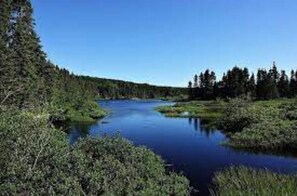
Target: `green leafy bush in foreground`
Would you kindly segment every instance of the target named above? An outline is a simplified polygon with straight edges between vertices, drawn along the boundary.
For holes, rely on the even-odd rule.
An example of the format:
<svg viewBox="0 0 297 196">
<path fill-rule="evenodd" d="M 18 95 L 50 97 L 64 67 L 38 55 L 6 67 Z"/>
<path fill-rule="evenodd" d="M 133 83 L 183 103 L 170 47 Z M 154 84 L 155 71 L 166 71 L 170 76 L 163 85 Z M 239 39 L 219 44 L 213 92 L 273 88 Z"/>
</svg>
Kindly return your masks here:
<svg viewBox="0 0 297 196">
<path fill-rule="evenodd" d="M 297 176 L 287 175 L 275 173 L 265 170 L 258 170 L 250 168 L 244 167 L 232 167 L 222 171 L 215 174 L 213 180 L 215 188 L 211 189 L 211 195 L 230 196 L 252 196 L 256 195 L 261 196 L 284 196 L 282 195 L 291 196 L 297 196 Z"/>
<path fill-rule="evenodd" d="M 164 163 L 161 158 L 145 148 L 141 147 L 135 147 L 127 141 L 119 137 L 108 138 L 89 138 L 83 139 L 73 146 L 69 146 L 66 137 L 64 133 L 56 129 L 48 122 L 46 114 L 42 115 L 29 112 L 21 112 L 14 110 L 0 109 L 0 154 L 1 162 L 0 181 L 1 179 L 0 193 L 2 195 L 101 195 L 188 195 L 190 191 L 189 186 L 189 181 L 184 177 L 180 175 L 166 171 Z"/>
</svg>

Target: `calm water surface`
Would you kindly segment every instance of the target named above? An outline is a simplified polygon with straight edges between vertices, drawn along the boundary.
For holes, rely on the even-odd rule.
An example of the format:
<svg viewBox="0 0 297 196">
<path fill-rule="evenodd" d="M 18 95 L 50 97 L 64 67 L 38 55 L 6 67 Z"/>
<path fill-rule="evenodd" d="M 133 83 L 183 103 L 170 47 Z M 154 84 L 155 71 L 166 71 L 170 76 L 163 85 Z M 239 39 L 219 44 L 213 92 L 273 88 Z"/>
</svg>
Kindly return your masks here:
<svg viewBox="0 0 297 196">
<path fill-rule="evenodd" d="M 279 172 L 288 173 L 297 171 L 297 159 L 292 156 L 268 155 L 249 153 L 236 150 L 220 145 L 220 142 L 225 140 L 224 134 L 217 130 L 208 130 L 203 127 L 203 121 L 199 119 L 175 118 L 168 118 L 155 111 L 154 108 L 161 105 L 171 104 L 173 103 L 153 100 L 141 101 L 120 100 L 122 101 L 100 101 L 99 104 L 110 112 L 109 116 L 91 125 L 77 124 L 73 125 L 70 131 L 69 137 L 70 143 L 74 143 L 78 138 L 88 134 L 93 136 L 112 135 L 119 133 L 124 137 L 130 140 L 136 145 L 143 145 L 149 148 L 162 157 L 168 163 L 173 164 L 174 171 L 182 172 L 191 182 L 191 186 L 199 190 L 201 195 L 208 195 L 208 188 L 211 183 L 211 179 L 214 173 L 219 170 L 232 165 L 242 165 L 260 168 L 267 168 Z"/>
</svg>

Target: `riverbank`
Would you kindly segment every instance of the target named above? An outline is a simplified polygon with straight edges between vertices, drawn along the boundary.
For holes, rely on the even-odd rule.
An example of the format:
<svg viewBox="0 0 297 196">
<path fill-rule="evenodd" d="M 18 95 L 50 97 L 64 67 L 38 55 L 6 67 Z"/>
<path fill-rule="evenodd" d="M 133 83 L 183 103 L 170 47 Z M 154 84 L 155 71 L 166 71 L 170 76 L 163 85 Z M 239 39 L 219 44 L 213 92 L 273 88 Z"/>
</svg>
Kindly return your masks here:
<svg viewBox="0 0 297 196">
<path fill-rule="evenodd" d="M 31 110 L 30 112 L 4 107 L 0 107 L 0 137 L 2 141 L 0 144 L 1 171 L 0 176 L 1 183 L 0 188 L 0 193 L 4 195 L 18 195 L 23 193 L 38 194 L 46 194 L 50 193 L 54 194 L 73 195 L 95 195 L 101 193 L 105 193 L 113 195 L 120 195 L 125 192 L 128 195 L 134 194 L 145 195 L 189 195 L 191 190 L 188 181 L 184 176 L 171 172 L 166 169 L 165 162 L 156 154 L 144 147 L 136 147 L 126 140 L 118 136 L 108 137 L 90 137 L 82 138 L 73 145 L 71 147 L 68 142 L 68 136 L 63 132 L 55 128 L 49 121 L 49 117 L 48 113 L 42 114 L 38 111 Z"/>
<path fill-rule="evenodd" d="M 297 99 L 281 99 L 266 101 L 257 101 L 253 102 L 240 99 L 235 99 L 227 102 L 217 101 L 197 101 L 178 103 L 172 106 L 161 106 L 155 109 L 168 117 L 181 117 L 208 118 L 212 118 L 212 126 L 220 128 L 227 137 L 223 144 L 239 150 L 255 151 L 259 152 L 274 151 L 289 151 L 297 148 Z M 213 187 L 210 191 L 211 195 L 290 195 L 296 195 L 297 176 L 294 174 L 289 175 L 281 174 L 267 170 L 243 167 L 228 167 L 223 170 L 216 173 L 213 178 Z"/>
<path fill-rule="evenodd" d="M 297 99 L 282 99 L 266 101 L 255 101 L 253 102 L 240 99 L 234 99 L 227 102 L 223 101 L 196 101 L 176 103 L 175 105 L 169 106 L 161 106 L 156 108 L 156 110 L 168 117 L 173 117 L 211 119 L 212 121 L 212 126 L 219 128 L 227 135 L 228 139 L 224 144 L 237 148 L 243 148 L 273 150 L 283 150 L 287 148 L 297 148 Z"/>
<path fill-rule="evenodd" d="M 189 102 L 179 102 L 174 105 L 170 106 L 160 106 L 155 109 L 167 117 L 181 117 L 206 118 L 208 119 L 217 118 L 221 117 L 225 108 L 227 104 L 226 102 L 222 101 L 193 101 Z"/>
<path fill-rule="evenodd" d="M 267 101 L 260 101 L 252 102 L 235 99 L 230 102 L 224 111 L 224 115 L 219 120 L 219 127 L 223 129 L 226 134 L 228 135 L 229 139 L 225 144 L 235 148 L 266 150 L 280 150 L 297 149 L 297 99 L 283 99 Z"/>
<path fill-rule="evenodd" d="M 100 106 L 97 101 L 87 100 L 86 100 L 79 103 L 73 102 L 69 102 L 61 104 L 52 104 L 49 106 L 45 106 L 44 109 L 50 116 L 50 120 L 55 123 L 59 123 L 76 122 L 91 123 L 95 122 L 99 119 L 104 117 L 109 113 L 101 107 Z"/>
</svg>

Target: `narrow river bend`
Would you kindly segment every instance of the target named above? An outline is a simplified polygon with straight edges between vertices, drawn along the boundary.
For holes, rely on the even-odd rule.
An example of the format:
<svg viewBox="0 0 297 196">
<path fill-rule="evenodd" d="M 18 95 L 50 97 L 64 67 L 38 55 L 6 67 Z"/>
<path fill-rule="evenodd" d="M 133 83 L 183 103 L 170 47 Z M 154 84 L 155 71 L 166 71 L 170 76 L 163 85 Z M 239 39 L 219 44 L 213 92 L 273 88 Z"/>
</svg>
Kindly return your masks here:
<svg viewBox="0 0 297 196">
<path fill-rule="evenodd" d="M 149 100 L 143 101 L 121 100 L 119 101 L 100 101 L 99 104 L 110 112 L 108 116 L 91 125 L 81 124 L 73 124 L 69 132 L 69 137 L 70 143 L 74 143 L 78 138 L 89 134 L 93 136 L 113 135 L 118 133 L 132 142 L 136 145 L 142 145 L 148 147 L 163 158 L 167 163 L 172 164 L 175 171 L 182 172 L 190 181 L 192 186 L 200 191 L 200 195 L 207 195 L 209 186 L 214 172 L 226 167 L 233 165 L 242 165 L 260 168 L 267 168 L 274 171 L 286 173 L 297 171 L 297 157 L 280 155 L 278 156 L 249 153 L 236 150 L 220 145 L 225 138 L 224 134 L 217 130 L 208 130 L 203 127 L 203 121 L 199 119 L 175 118 L 167 118 L 153 109 L 158 106 L 173 103 L 163 101 Z"/>
</svg>

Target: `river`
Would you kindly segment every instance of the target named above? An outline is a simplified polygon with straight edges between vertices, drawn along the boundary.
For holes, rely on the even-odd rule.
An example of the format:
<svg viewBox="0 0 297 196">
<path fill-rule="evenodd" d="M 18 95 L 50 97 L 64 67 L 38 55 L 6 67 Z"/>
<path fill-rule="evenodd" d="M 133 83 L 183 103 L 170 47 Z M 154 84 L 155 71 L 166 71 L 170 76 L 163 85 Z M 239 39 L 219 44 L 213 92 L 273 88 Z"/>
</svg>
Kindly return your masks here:
<svg viewBox="0 0 297 196">
<path fill-rule="evenodd" d="M 155 107 L 173 103 L 155 100 L 143 100 L 139 101 L 127 100 L 119 100 L 115 101 L 99 101 L 99 104 L 104 108 L 109 111 L 109 115 L 95 123 L 91 124 L 73 124 L 69 132 L 69 139 L 70 143 L 74 143 L 78 138 L 87 135 L 98 136 L 119 134 L 131 141 L 136 145 L 140 145 L 145 146 L 161 156 L 168 164 L 172 164 L 173 171 L 182 172 L 190 181 L 192 186 L 200 191 L 200 195 L 207 195 L 213 174 L 217 171 L 232 165 L 243 165 L 258 168 L 266 168 L 277 172 L 288 173 L 297 171 L 297 157 L 286 155 L 271 155 L 239 151 L 222 145 L 220 143 L 226 139 L 223 133 L 218 130 L 211 130 L 203 128 L 203 120 L 199 119 L 177 118 L 168 118 L 154 110 Z"/>
</svg>

